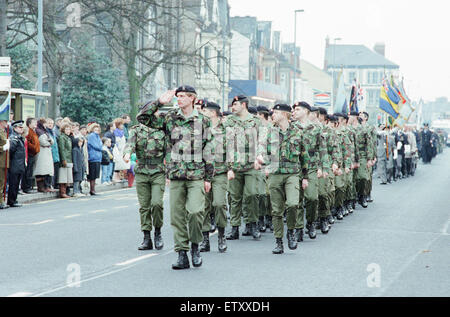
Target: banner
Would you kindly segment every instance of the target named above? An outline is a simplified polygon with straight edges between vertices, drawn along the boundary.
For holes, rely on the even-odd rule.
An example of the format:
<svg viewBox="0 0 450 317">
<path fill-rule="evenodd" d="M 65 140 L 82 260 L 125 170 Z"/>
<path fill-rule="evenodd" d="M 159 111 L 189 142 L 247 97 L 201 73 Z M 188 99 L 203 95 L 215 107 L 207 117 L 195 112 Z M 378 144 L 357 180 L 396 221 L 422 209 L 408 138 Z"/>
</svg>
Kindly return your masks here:
<svg viewBox="0 0 450 317">
<path fill-rule="evenodd" d="M 329 107 L 331 104 L 331 97 L 329 92 L 324 92 L 313 89 L 314 97 L 313 95 L 314 104 L 315 106 L 320 107 Z"/>
<path fill-rule="evenodd" d="M 4 120 L 9 121 L 9 115 L 11 100 L 11 80 L 10 67 L 11 69 L 10 57 L 0 57 L 0 120 Z"/>
</svg>

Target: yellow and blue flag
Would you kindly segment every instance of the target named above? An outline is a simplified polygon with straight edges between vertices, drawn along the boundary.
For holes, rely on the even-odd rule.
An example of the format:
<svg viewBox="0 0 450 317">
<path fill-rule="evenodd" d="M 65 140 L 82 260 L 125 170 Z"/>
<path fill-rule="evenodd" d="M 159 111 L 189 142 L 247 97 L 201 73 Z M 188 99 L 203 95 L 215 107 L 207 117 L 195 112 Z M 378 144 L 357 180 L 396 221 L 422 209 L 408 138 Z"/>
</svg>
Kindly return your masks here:
<svg viewBox="0 0 450 317">
<path fill-rule="evenodd" d="M 398 103 L 400 102 L 400 98 L 393 88 L 385 81 L 383 81 L 383 84 L 380 91 L 380 99 L 379 108 L 386 113 L 395 119 L 399 116 L 399 108 Z"/>
</svg>

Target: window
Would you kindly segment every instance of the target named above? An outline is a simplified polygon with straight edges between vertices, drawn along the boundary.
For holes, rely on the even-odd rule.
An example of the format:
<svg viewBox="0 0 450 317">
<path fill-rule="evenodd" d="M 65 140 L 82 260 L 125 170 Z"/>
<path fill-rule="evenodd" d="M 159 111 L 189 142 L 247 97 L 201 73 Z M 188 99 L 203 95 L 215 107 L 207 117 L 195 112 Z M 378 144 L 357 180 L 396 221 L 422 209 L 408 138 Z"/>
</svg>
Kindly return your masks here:
<svg viewBox="0 0 450 317">
<path fill-rule="evenodd" d="M 354 81 L 356 77 L 356 72 L 352 71 L 348 73 L 348 82 L 349 84 L 353 84 Z"/>
<path fill-rule="evenodd" d="M 371 90 L 367 90 L 367 104 L 370 105 L 374 106 L 378 105 L 379 101 L 379 93 L 380 93 L 378 89 L 369 89 Z"/>
<path fill-rule="evenodd" d="M 265 82 L 270 82 L 271 74 L 271 72 L 270 67 L 265 67 L 264 70 L 265 70 L 264 73 L 265 79 L 264 77 Z"/>
</svg>

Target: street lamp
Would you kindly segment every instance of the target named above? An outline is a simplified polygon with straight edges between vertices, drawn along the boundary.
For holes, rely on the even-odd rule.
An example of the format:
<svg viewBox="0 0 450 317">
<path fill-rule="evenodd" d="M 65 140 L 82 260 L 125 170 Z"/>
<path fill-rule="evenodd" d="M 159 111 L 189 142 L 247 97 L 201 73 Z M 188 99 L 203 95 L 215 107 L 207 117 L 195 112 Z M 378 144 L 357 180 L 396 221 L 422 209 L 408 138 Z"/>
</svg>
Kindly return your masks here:
<svg viewBox="0 0 450 317">
<path fill-rule="evenodd" d="M 300 13 L 305 11 L 302 9 L 299 10 L 295 10 L 295 14 L 294 37 L 294 74 L 293 93 L 293 103 L 295 103 L 296 99 L 296 87 L 297 69 L 297 54 L 296 45 L 297 33 L 296 35 L 297 27 L 297 13 Z"/>
<path fill-rule="evenodd" d="M 334 94 L 335 86 L 335 77 L 334 73 L 335 65 L 335 52 L 336 42 L 342 40 L 341 38 L 334 38 L 333 55 L 332 80 L 332 87 L 331 96 L 331 100 L 330 105 L 331 103 L 331 108 L 334 112 L 334 98 L 335 92 Z"/>
</svg>

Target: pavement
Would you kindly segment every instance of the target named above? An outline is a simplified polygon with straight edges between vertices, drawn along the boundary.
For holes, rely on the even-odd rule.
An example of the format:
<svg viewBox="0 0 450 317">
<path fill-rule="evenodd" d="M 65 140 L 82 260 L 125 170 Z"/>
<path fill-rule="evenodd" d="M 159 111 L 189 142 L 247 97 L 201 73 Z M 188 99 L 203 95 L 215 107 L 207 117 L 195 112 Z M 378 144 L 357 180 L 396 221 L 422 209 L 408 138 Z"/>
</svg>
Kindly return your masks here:
<svg viewBox="0 0 450 317">
<path fill-rule="evenodd" d="M 374 177 L 373 202 L 365 209 L 358 205 L 354 213 L 335 223 L 327 235 L 321 234 L 319 230 L 315 241 L 305 237 L 296 250 L 289 250 L 285 239 L 285 254 L 273 256 L 274 238 L 271 232 L 263 233 L 261 241 L 255 241 L 250 237 L 241 237 L 235 241 L 227 241 L 228 251 L 220 254 L 217 249 L 217 232 L 211 236 L 211 253 L 202 253 L 203 264 L 200 268 L 178 271 L 171 270 L 171 264 L 177 259 L 173 247 L 173 237 L 168 206 L 170 194 L 166 191 L 164 202 L 163 250 L 137 251 L 142 239 L 139 223 L 138 204 L 134 187 L 102 192 L 99 196 L 64 199 L 44 200 L 0 212 L 0 296 L 59 297 L 131 297 L 231 297 L 383 297 L 450 296 L 450 284 L 450 149 L 446 150 L 429 165 L 420 164 L 414 177 L 403 179 L 388 185 L 380 185 Z"/>
</svg>

